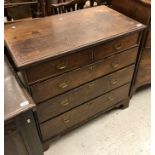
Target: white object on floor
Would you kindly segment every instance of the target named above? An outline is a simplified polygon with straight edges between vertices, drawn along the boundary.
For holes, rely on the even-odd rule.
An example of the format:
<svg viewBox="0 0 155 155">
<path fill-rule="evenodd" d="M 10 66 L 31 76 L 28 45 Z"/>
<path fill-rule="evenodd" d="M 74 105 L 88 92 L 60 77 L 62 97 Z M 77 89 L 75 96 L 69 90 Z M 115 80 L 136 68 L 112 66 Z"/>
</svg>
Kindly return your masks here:
<svg viewBox="0 0 155 155">
<path fill-rule="evenodd" d="M 131 99 L 129 108 L 122 110 L 114 110 L 102 115 L 96 119 L 91 121 L 67 134 L 61 138 L 51 144 L 49 149 L 43 154 L 47 155 L 150 155 L 150 123 L 151 125 L 150 118 L 151 109 L 150 111 L 151 103 L 150 95 L 151 97 L 151 91 L 149 87 L 147 89 L 137 92 Z"/>
</svg>

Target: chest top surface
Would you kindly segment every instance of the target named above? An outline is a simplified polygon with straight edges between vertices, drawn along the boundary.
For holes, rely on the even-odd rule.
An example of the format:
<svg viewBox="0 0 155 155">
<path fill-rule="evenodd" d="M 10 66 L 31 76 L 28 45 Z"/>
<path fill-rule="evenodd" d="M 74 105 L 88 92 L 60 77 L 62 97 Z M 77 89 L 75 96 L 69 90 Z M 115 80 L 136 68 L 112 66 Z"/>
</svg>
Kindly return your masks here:
<svg viewBox="0 0 155 155">
<path fill-rule="evenodd" d="M 17 68 L 27 67 L 28 65 L 49 59 L 50 58 L 58 56 L 62 54 L 65 54 L 72 51 L 78 50 L 85 47 L 89 47 L 90 45 L 94 45 L 98 43 L 107 41 L 118 37 L 138 30 L 142 30 L 145 26 L 136 21 L 125 16 L 105 6 L 95 7 L 81 10 L 69 13 L 62 14 L 44 18 L 21 22 L 18 22 L 10 24 L 6 24 L 4 29 L 5 37 L 5 42 L 13 59 Z"/>
<path fill-rule="evenodd" d="M 21 113 L 22 113 L 28 110 L 33 108 L 35 105 L 31 99 L 28 95 L 24 90 L 25 89 L 21 87 L 17 81 L 11 69 L 11 67 L 6 58 L 5 57 L 4 68 L 4 117 L 5 121 L 14 117 Z"/>
</svg>

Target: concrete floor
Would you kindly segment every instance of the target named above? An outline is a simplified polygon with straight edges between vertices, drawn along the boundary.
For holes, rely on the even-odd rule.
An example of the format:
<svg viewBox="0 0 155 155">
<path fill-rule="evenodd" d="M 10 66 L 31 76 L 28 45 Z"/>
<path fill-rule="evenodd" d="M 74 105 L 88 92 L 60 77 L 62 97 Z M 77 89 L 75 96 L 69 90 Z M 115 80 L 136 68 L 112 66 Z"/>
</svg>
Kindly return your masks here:
<svg viewBox="0 0 155 155">
<path fill-rule="evenodd" d="M 64 136 L 51 144 L 49 150 L 45 151 L 45 155 L 149 155 L 150 153 L 150 113 L 150 107 L 151 107 L 150 103 L 150 99 L 151 93 L 150 88 L 145 88 L 147 89 L 142 90 L 134 95 L 131 100 L 129 108 L 122 110 L 114 110 L 103 115 L 94 120 L 89 122 L 85 125 Z"/>
</svg>

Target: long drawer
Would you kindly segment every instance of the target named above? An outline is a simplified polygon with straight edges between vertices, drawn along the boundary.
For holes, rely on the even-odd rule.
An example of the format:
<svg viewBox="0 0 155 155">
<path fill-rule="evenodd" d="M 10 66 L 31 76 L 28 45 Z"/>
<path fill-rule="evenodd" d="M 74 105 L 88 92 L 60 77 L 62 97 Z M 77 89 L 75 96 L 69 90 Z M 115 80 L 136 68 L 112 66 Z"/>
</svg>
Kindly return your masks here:
<svg viewBox="0 0 155 155">
<path fill-rule="evenodd" d="M 92 62 L 92 56 L 93 48 L 88 48 L 90 49 L 83 50 L 79 52 L 74 53 L 69 55 L 58 58 L 54 60 L 52 60 L 39 64 L 35 65 L 31 67 L 26 70 L 27 80 L 29 84 L 30 84 L 37 81 L 46 79 L 52 76 L 57 75 L 66 71 L 77 68 L 81 66 L 83 66 Z"/>
<path fill-rule="evenodd" d="M 116 72 L 103 77 L 81 86 L 64 94 L 58 96 L 54 98 L 42 103 L 37 106 L 37 113 L 38 119 L 40 123 L 49 119 L 64 112 L 85 102 L 98 96 L 107 92 L 111 90 L 127 83 L 131 81 L 133 73 L 134 67 L 134 65 L 128 67 L 123 69 Z"/>
<path fill-rule="evenodd" d="M 41 102 L 57 95 L 65 92 L 71 89 L 90 81 L 107 74 L 134 63 L 136 59 L 138 49 L 137 47 L 126 51 L 107 58 L 102 61 L 98 62 L 82 68 L 74 70 L 74 71 L 60 75 L 60 76 L 41 82 L 31 86 L 31 91 L 33 98 L 37 104 L 38 103 Z"/>
<path fill-rule="evenodd" d="M 63 132 L 68 129 L 84 121 L 85 121 L 98 113 L 103 111 L 108 108 L 127 98 L 128 98 L 128 94 L 130 85 L 128 84 L 101 96 L 74 109 L 59 116 L 54 119 L 52 119 L 40 125 L 41 132 L 43 141 L 44 141 L 59 134 L 59 133 Z"/>
</svg>

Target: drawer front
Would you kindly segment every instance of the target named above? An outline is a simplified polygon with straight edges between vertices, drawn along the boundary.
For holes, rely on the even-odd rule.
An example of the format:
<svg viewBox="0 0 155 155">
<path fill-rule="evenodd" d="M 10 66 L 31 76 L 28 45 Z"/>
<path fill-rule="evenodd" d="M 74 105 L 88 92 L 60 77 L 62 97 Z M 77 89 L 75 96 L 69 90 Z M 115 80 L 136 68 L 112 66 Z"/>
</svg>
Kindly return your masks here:
<svg viewBox="0 0 155 155">
<path fill-rule="evenodd" d="M 64 131 L 76 125 L 76 126 L 80 123 L 85 121 L 89 118 L 90 118 L 96 114 L 103 111 L 108 108 L 121 101 L 122 100 L 127 98 L 128 96 L 129 88 L 130 84 L 123 86 L 106 94 L 88 102 L 78 107 L 73 109 L 70 111 L 59 116 L 54 119 L 52 119 L 40 125 L 42 137 L 43 141 L 55 136 Z"/>
<path fill-rule="evenodd" d="M 125 50 L 129 48 L 137 45 L 138 43 L 138 39 L 139 33 L 133 33 L 135 34 L 131 34 L 127 36 L 123 37 L 119 39 L 117 39 L 102 45 L 96 46 L 94 50 L 94 58 L 95 60 L 99 60 L 111 55 L 118 52 Z"/>
<path fill-rule="evenodd" d="M 137 49 L 139 48 L 134 48 L 132 49 L 127 51 L 119 54 L 117 54 L 108 58 L 103 61 L 98 62 L 88 66 L 73 71 L 54 78 L 52 78 L 46 81 L 40 83 L 34 84 L 36 85 L 31 86 L 31 90 L 33 98 L 34 99 L 36 103 L 38 103 L 45 100 L 67 91 L 80 85 L 90 81 L 94 79 L 102 76 L 109 73 L 117 70 L 123 67 L 131 64 L 135 62 L 137 54 Z"/>
<path fill-rule="evenodd" d="M 57 59 L 42 63 L 34 66 L 26 70 L 26 74 L 28 83 L 30 84 L 37 81 L 41 80 L 46 79 L 57 74 L 59 74 L 69 70 L 77 68 L 84 65 L 88 64 L 92 62 L 92 53 L 93 49 L 91 47 L 90 49 L 84 50 L 76 53 L 61 57 L 62 58 L 57 58 Z"/>
<path fill-rule="evenodd" d="M 149 48 L 144 48 L 143 53 L 142 51 L 142 56 L 140 62 L 137 75 L 136 80 L 136 85 L 140 86 L 144 84 L 151 83 L 151 49 Z"/>
<path fill-rule="evenodd" d="M 111 90 L 127 83 L 131 81 L 133 73 L 134 67 L 134 65 L 133 65 L 126 68 L 111 74 L 98 79 L 86 84 L 79 87 L 64 94 L 58 96 L 54 98 L 42 103 L 37 106 L 37 113 L 38 119 L 40 123 L 49 119 L 64 112 L 85 102 L 98 96 L 107 92 Z M 80 97 L 80 101 L 79 99 Z"/>
</svg>

